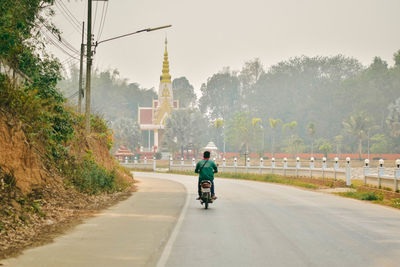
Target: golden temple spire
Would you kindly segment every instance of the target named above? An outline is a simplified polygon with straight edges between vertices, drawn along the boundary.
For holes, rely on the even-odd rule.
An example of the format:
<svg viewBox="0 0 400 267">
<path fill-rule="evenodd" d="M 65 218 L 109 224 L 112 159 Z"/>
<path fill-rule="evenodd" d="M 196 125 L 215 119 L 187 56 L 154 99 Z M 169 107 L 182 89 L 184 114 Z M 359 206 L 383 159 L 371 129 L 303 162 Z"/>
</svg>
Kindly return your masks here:
<svg viewBox="0 0 400 267">
<path fill-rule="evenodd" d="M 167 44 L 167 37 L 165 40 L 165 46 L 164 59 L 163 63 L 162 74 L 160 78 L 162 84 L 163 83 L 171 83 L 171 76 L 169 73 L 169 63 L 168 59 Z"/>
</svg>

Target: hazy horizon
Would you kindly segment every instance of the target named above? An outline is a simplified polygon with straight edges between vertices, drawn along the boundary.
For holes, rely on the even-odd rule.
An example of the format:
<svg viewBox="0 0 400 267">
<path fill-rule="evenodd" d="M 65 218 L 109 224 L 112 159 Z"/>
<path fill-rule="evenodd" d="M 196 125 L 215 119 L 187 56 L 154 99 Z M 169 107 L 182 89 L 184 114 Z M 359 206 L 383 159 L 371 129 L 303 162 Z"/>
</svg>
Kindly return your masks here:
<svg viewBox="0 0 400 267">
<path fill-rule="evenodd" d="M 358 59 L 365 65 L 370 64 L 374 56 L 379 56 L 393 66 L 393 53 L 400 49 L 400 36 L 395 34 L 400 21 L 397 12 L 400 8 L 400 1 L 392 0 L 379 1 L 375 0 L 334 1 L 328 0 L 323 1 L 309 0 L 297 1 L 293 0 L 275 1 L 252 0 L 235 3 L 226 0 L 214 1 L 206 0 L 201 2 L 172 0 L 168 1 L 155 0 L 139 2 L 116 0 L 110 0 L 103 33 L 100 40 L 145 28 L 171 24 L 172 28 L 165 30 L 139 34 L 99 45 L 94 60 L 94 67 L 102 70 L 110 68 L 118 69 L 122 78 L 126 78 L 131 82 L 136 82 L 145 88 L 158 87 L 164 49 L 164 38 L 168 36 L 168 49 L 172 79 L 183 76 L 187 77 L 198 93 L 202 83 L 206 82 L 208 77 L 227 66 L 235 70 L 240 70 L 245 61 L 257 58 L 267 67 L 296 56 L 330 56 L 341 54 Z M 53 8 L 57 14 L 53 21 L 62 31 L 64 36 L 75 48 L 79 48 L 81 37 L 60 12 L 60 3 Z M 87 1 L 67 1 L 62 1 L 79 21 L 86 19 Z M 95 40 L 98 40 L 99 26 L 104 2 L 93 2 L 93 15 Z M 63 60 L 67 57 L 57 50 L 51 49 Z"/>
</svg>

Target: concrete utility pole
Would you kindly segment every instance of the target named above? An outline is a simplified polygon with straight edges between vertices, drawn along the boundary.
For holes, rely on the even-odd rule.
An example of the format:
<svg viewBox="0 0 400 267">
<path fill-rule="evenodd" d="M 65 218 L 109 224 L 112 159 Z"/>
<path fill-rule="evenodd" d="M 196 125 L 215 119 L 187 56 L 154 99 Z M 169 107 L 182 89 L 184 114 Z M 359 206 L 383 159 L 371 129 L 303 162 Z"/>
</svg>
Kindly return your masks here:
<svg viewBox="0 0 400 267">
<path fill-rule="evenodd" d="M 86 80 L 86 95 L 85 116 L 85 128 L 86 134 L 90 134 L 90 103 L 91 97 L 90 99 L 91 81 L 91 75 L 92 53 L 92 35 L 91 31 L 92 25 L 92 0 L 88 0 L 88 13 L 87 34 L 87 59 Z"/>
<path fill-rule="evenodd" d="M 78 112 L 80 115 L 81 111 L 81 106 L 82 98 L 84 97 L 83 84 L 83 67 L 84 49 L 84 23 L 83 21 L 82 28 L 82 36 L 80 60 L 80 64 L 79 83 L 79 88 L 78 107 Z"/>
<path fill-rule="evenodd" d="M 90 118 L 91 110 L 90 106 L 91 104 L 91 70 L 93 53 L 92 52 L 92 42 L 93 38 L 92 33 L 92 1 L 103 1 L 107 2 L 109 0 L 88 0 L 88 12 L 87 35 L 87 53 L 86 58 L 87 56 L 86 81 L 86 94 L 85 117 L 85 131 L 87 135 L 90 134 Z M 148 32 L 162 29 L 166 28 L 171 27 L 171 25 L 168 25 L 155 28 L 149 28 L 111 38 L 101 41 L 97 42 L 94 45 L 96 48 L 98 44 L 128 36 L 142 32 Z"/>
</svg>

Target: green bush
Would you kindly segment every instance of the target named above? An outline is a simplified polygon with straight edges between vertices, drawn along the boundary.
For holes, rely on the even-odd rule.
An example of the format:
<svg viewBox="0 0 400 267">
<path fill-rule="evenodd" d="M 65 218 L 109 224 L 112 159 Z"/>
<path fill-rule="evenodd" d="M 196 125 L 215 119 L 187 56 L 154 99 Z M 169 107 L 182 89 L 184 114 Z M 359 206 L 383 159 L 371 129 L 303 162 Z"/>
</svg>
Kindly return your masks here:
<svg viewBox="0 0 400 267">
<path fill-rule="evenodd" d="M 163 155 L 159 152 L 156 152 L 154 155 L 156 159 L 157 160 L 161 160 L 162 156 Z"/>
<path fill-rule="evenodd" d="M 114 170 L 110 171 L 105 170 L 99 166 L 91 159 L 85 159 L 78 168 L 78 170 L 71 180 L 72 184 L 82 192 L 90 194 L 98 194 L 102 192 L 110 193 L 115 192 L 117 188 L 116 183 L 116 174 Z"/>
<path fill-rule="evenodd" d="M 345 195 L 343 196 L 354 198 L 361 200 L 374 201 L 379 201 L 383 200 L 383 196 L 381 194 L 377 194 L 374 192 L 347 192 L 342 194 Z"/>
</svg>

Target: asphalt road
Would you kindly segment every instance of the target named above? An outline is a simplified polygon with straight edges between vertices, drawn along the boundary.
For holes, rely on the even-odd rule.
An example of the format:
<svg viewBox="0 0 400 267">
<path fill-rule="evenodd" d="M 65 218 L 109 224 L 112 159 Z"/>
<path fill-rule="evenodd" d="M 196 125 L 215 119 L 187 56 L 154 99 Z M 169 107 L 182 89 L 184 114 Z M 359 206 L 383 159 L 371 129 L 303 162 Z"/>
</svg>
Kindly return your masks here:
<svg viewBox="0 0 400 267">
<path fill-rule="evenodd" d="M 22 256 L 5 262 L 5 266 L 164 266 L 170 267 L 215 266 L 348 266 L 400 266 L 400 211 L 355 200 L 309 191 L 287 186 L 257 182 L 223 179 L 216 179 L 216 192 L 219 199 L 206 210 L 196 200 L 196 177 L 155 173 L 135 173 L 135 177 L 141 181 L 141 191 L 132 197 L 83 224 L 51 244 L 26 251 Z"/>
</svg>

